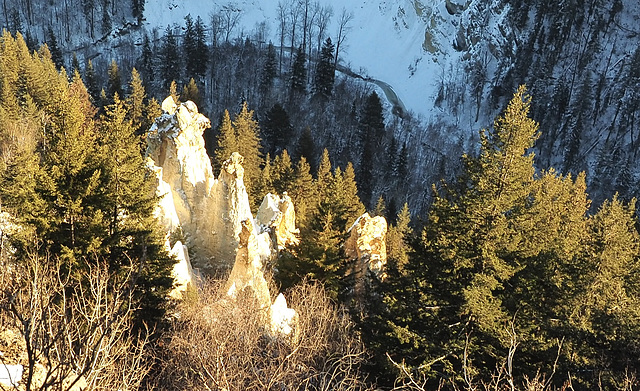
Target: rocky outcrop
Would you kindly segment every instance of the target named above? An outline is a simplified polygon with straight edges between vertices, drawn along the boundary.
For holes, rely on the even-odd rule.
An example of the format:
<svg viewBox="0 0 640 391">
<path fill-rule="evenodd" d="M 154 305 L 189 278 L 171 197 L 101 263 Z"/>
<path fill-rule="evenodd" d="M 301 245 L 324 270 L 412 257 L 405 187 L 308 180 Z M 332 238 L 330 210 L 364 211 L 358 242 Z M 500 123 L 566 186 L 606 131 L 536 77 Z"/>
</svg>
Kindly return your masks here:
<svg viewBox="0 0 640 391">
<path fill-rule="evenodd" d="M 175 298 L 180 298 L 189 285 L 194 283 L 199 270 L 205 275 L 214 275 L 231 270 L 226 286 L 227 297 L 234 299 L 241 293 L 251 292 L 259 309 L 266 311 L 270 321 L 269 330 L 274 333 L 289 334 L 295 321 L 295 311 L 287 307 L 285 298 L 280 294 L 272 305 L 269 289 L 264 276 L 265 263 L 281 249 L 298 243 L 294 209 L 290 198 L 285 194 L 281 197 L 269 194 L 262 203 L 257 220 L 253 218 L 244 181 L 243 157 L 235 151 L 223 164 L 218 178 L 214 177 L 202 135 L 205 129 L 211 126 L 209 120 L 199 113 L 195 104 L 188 102 L 179 105 L 169 96 L 162 104 L 164 114 L 157 119 L 147 135 L 147 165 L 156 175 L 156 193 L 159 198 L 157 215 L 167 232 L 167 237 L 182 236 L 185 242 L 177 241 L 169 251 L 178 261 L 172 270 L 175 282 L 171 295 Z"/>
<path fill-rule="evenodd" d="M 354 261 L 353 272 L 355 279 L 355 285 L 354 290 L 357 296 L 364 292 L 369 272 L 373 273 L 378 279 L 385 279 L 385 269 L 387 260 L 386 243 L 387 222 L 384 217 L 378 216 L 371 218 L 368 213 L 365 213 L 359 217 L 349 230 L 350 235 L 344 245 L 345 254 L 349 259 Z"/>
<path fill-rule="evenodd" d="M 295 210 L 291 199 L 285 191 L 282 197 L 277 196 L 270 193 L 265 196 L 260 206 L 256 216 L 257 223 L 263 230 L 271 232 L 273 240 L 279 249 L 285 248 L 299 244 L 299 237 L 298 239 L 299 230 L 295 226 Z"/>
<path fill-rule="evenodd" d="M 225 163 L 218 179 L 214 177 L 202 134 L 210 125 L 209 120 L 201 114 L 192 102 L 181 103 L 178 107 L 170 96 L 162 104 L 165 113 L 156 120 L 147 137 L 147 164 L 156 174 L 159 203 L 158 216 L 168 232 L 180 232 L 193 255 L 191 259 L 193 266 L 208 274 L 229 270 L 233 264 L 241 230 L 241 221 L 252 220 L 249 202 L 243 180 L 242 157 L 237 153 L 231 156 Z"/>
</svg>

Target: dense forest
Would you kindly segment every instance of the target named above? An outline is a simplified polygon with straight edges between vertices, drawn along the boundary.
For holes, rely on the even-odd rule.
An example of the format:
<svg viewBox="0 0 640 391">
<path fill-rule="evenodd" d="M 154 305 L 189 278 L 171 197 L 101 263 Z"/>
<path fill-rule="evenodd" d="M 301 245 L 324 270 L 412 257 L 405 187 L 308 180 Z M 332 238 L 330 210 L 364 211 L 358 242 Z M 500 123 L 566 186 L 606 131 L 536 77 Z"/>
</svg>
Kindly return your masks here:
<svg viewBox="0 0 640 391">
<path fill-rule="evenodd" d="M 580 85 L 555 89 L 553 103 L 539 81 L 525 87 L 530 74 L 555 65 L 532 49 L 551 39 L 542 26 L 554 13 L 538 1 L 535 21 L 529 19 L 526 6 L 514 7 L 510 17 L 540 26 L 530 38 L 533 61 L 505 68 L 500 81 L 483 79 L 472 98 L 466 90 L 445 89 L 439 106 L 453 112 L 472 102 L 479 112 L 495 105 L 498 114 L 492 124 L 465 140 L 452 139 L 444 132 L 430 131 L 430 144 L 409 145 L 403 135 L 424 126 L 410 113 L 387 110 L 383 99 L 370 85 L 336 70 L 339 48 L 346 38 L 328 39 L 320 33 L 281 36 L 291 40 L 289 50 L 253 37 L 233 37 L 232 12 L 220 12 L 208 27 L 200 17 L 142 36 L 141 45 L 117 61 L 80 61 L 73 52 L 62 50 L 57 38 L 74 40 L 49 28 L 42 46 L 24 26 L 22 14 L 4 11 L 8 28 L 0 39 L 0 194 L 1 216 L 0 327 L 18 329 L 28 357 L 27 384 L 36 376 L 37 362 L 49 365 L 41 389 L 72 389 L 82 376 L 89 389 L 503 389 L 636 389 L 640 340 L 640 245 L 635 198 L 635 111 L 639 108 L 629 96 L 636 79 L 637 50 L 614 77 L 625 84 L 612 87 L 599 78 L 601 89 L 593 91 L 591 77 Z M 151 176 L 144 162 L 146 132 L 161 111 L 158 101 L 171 94 L 177 102 L 193 101 L 214 121 L 204 140 L 216 173 L 232 151 L 244 155 L 245 183 L 254 210 L 266 193 L 289 193 L 294 203 L 301 242 L 273 259 L 273 283 L 289 294 L 300 315 L 300 333 L 296 341 L 266 340 L 258 326 L 259 314 L 226 314 L 213 323 L 200 309 L 220 302 L 220 284 L 211 281 L 182 303 L 167 299 L 173 265 L 153 216 L 156 201 Z M 365 297 L 354 297 L 352 267 L 343 251 L 349 227 L 365 211 L 389 220 L 386 243 L 389 260 L 384 278 L 370 277 Z M 91 37 L 110 32 L 119 11 L 135 18 L 127 28 L 134 30 L 144 17 L 144 1 L 124 10 L 106 1 L 102 5 L 86 2 Z M 595 147 L 585 145 L 590 122 L 600 120 L 616 109 L 594 169 L 580 165 Z M 620 11 L 614 1 L 609 14 L 594 25 L 606 28 Z M 548 107 L 562 101 L 568 109 L 534 120 Z M 573 75 L 578 75 L 591 62 L 586 47 Z M 416 149 L 431 150 L 427 163 Z M 594 105 L 598 106 L 595 117 L 584 118 Z M 599 186 L 594 198 L 588 195 L 589 186 Z M 230 348 L 220 353 L 218 337 Z M 595 2 L 584 12 L 594 17 Z M 565 4 L 564 16 L 576 10 Z M 588 179 L 585 169 L 598 175 Z"/>
</svg>

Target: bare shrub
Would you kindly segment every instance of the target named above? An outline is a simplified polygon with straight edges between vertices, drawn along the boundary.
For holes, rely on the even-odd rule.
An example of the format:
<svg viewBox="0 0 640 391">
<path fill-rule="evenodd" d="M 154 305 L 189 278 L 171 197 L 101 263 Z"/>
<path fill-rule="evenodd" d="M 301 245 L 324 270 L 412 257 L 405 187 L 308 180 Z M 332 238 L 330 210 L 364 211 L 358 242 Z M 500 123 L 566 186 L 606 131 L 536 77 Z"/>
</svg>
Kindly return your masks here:
<svg viewBox="0 0 640 391">
<path fill-rule="evenodd" d="M 72 275 L 63 275 L 59 264 L 33 255 L 20 264 L 4 260 L 4 266 L 12 267 L 13 273 L 0 273 L 0 321 L 5 329 L 19 335 L 21 348 L 12 357 L 0 356 L 0 365 L 11 364 L 21 364 L 25 368 L 22 381 L 14 388 L 26 390 L 71 390 L 80 389 L 103 390 L 129 390 L 138 389 L 149 368 L 146 349 L 148 333 L 134 336 L 130 334 L 134 309 L 127 273 L 110 273 L 106 265 L 100 263 L 86 266 L 85 270 Z"/>
<path fill-rule="evenodd" d="M 296 309 L 299 319 L 292 336 L 271 336 L 267 326 L 268 309 L 258 307 L 250 291 L 232 302 L 227 298 L 221 282 L 210 282 L 199 293 L 197 299 L 183 303 L 179 308 L 179 314 L 159 353 L 160 369 L 154 381 L 164 389 L 171 390 L 360 390 L 368 388 L 358 368 L 364 357 L 363 345 L 355 334 L 352 322 L 344 311 L 337 309 L 324 292 L 320 285 L 305 283 L 288 292 L 290 306 Z"/>
</svg>

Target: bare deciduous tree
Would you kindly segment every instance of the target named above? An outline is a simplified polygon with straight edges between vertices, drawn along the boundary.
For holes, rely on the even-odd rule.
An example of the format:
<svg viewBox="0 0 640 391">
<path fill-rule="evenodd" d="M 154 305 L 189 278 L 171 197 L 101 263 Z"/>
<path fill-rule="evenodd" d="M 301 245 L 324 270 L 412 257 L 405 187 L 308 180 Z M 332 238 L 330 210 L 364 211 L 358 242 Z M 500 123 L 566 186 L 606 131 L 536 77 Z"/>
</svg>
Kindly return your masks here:
<svg viewBox="0 0 640 391">
<path fill-rule="evenodd" d="M 338 63 L 340 50 L 343 44 L 346 39 L 347 34 L 351 28 L 350 24 L 354 17 L 353 13 L 345 8 L 343 8 L 340 16 L 338 22 L 338 33 L 336 43 L 336 50 L 334 62 L 334 68 L 336 68 Z"/>
<path fill-rule="evenodd" d="M 61 264 L 33 255 L 21 263 L 2 260 L 13 272 L 1 275 L 0 306 L 0 323 L 21 336 L 22 356 L 12 358 L 24 366 L 24 377 L 16 389 L 33 390 L 54 390 L 65 391 L 85 388 L 95 390 L 137 390 L 150 368 L 146 349 L 148 332 L 131 336 L 132 316 L 134 311 L 132 293 L 129 288 L 130 279 L 128 274 L 110 272 L 105 264 L 100 263 L 88 264 L 83 271 L 65 274 Z M 6 357 L 0 357 L 0 365 L 6 364 Z"/>
</svg>

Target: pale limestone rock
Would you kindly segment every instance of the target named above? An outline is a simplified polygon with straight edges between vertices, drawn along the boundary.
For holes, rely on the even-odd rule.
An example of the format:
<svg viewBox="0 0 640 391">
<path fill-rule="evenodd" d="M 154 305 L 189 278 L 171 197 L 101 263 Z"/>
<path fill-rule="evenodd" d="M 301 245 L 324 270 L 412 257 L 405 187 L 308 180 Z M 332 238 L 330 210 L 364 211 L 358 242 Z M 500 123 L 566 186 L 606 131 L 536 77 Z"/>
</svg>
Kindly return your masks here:
<svg viewBox="0 0 640 391">
<path fill-rule="evenodd" d="M 170 115 L 174 114 L 177 108 L 177 105 L 175 101 L 172 96 L 168 96 L 162 103 L 161 108 L 162 106 L 162 110 Z"/>
<path fill-rule="evenodd" d="M 169 294 L 170 297 L 177 299 L 181 299 L 183 293 L 188 289 L 189 285 L 193 285 L 196 279 L 191 265 L 187 248 L 181 241 L 177 241 L 169 251 L 170 255 L 174 256 L 177 261 L 173 268 L 172 273 L 174 280 L 174 286 L 172 290 Z M 169 247 L 169 243 L 167 242 L 167 247 Z"/>
<path fill-rule="evenodd" d="M 263 273 L 263 265 L 258 250 L 258 244 L 256 238 L 253 222 L 245 219 L 242 223 L 242 229 L 239 236 L 240 240 L 239 247 L 236 254 L 236 260 L 230 275 L 227 281 L 227 294 L 233 298 L 239 293 L 247 289 L 251 289 L 257 300 L 259 308 L 266 309 L 270 307 L 271 301 L 268 286 Z"/>
<path fill-rule="evenodd" d="M 157 119 L 147 137 L 147 163 L 156 175 L 157 183 L 157 195 L 161 198 L 157 214 L 168 233 L 180 229 L 185 237 L 185 244 L 191 249 L 193 266 L 201 269 L 208 274 L 231 268 L 235 259 L 235 253 L 241 228 L 241 221 L 252 218 L 248 199 L 243 181 L 242 157 L 237 153 L 226 162 L 218 180 L 213 175 L 210 160 L 206 152 L 202 134 L 210 125 L 209 120 L 197 111 L 197 107 L 191 102 L 181 104 L 172 114 L 170 110 Z M 166 104 L 167 109 L 171 109 L 171 105 Z"/>
<path fill-rule="evenodd" d="M 287 308 L 284 297 L 272 306 L 268 286 L 263 274 L 265 264 L 280 247 L 297 243 L 295 224 L 295 213 L 291 199 L 285 195 L 266 202 L 273 204 L 271 216 L 265 220 L 269 224 L 259 224 L 253 219 L 244 182 L 243 157 L 235 151 L 223 164 L 219 177 L 214 178 L 202 135 L 205 129 L 211 126 L 209 120 L 198 112 L 196 105 L 191 102 L 176 105 L 172 98 L 167 98 L 162 106 L 165 113 L 158 118 L 148 133 L 147 164 L 155 174 L 157 182 L 156 194 L 160 199 L 157 216 L 169 234 L 178 231 L 184 235 L 185 243 L 178 242 L 171 251 L 179 261 L 174 269 L 176 288 L 173 293 L 177 295 L 195 280 L 191 265 L 207 274 L 212 274 L 232 268 L 226 287 L 228 295 L 233 299 L 242 291 L 252 290 L 259 308 L 269 312 L 271 321 L 270 329 L 278 333 L 289 333 L 294 325 L 295 311 Z M 270 233 L 275 233 L 275 241 L 270 238 Z M 187 246 L 193 255 L 190 260 Z"/>
<path fill-rule="evenodd" d="M 379 279 L 385 279 L 385 270 L 387 258 L 386 247 L 386 241 L 387 223 L 384 217 L 378 216 L 371 218 L 368 213 L 365 213 L 359 217 L 349 230 L 350 235 L 344 245 L 345 254 L 350 259 L 355 260 L 354 269 L 354 274 L 356 283 L 355 290 L 356 294 L 361 294 L 364 288 L 368 272 L 374 273 Z"/>
<path fill-rule="evenodd" d="M 270 193 L 266 195 L 261 204 L 256 216 L 257 225 L 267 228 L 273 233 L 274 239 L 279 249 L 297 245 L 299 241 L 298 235 L 299 231 L 295 226 L 295 211 L 291 199 L 285 192 L 281 198 Z"/>
</svg>

